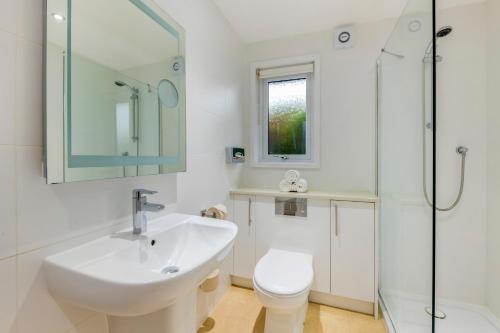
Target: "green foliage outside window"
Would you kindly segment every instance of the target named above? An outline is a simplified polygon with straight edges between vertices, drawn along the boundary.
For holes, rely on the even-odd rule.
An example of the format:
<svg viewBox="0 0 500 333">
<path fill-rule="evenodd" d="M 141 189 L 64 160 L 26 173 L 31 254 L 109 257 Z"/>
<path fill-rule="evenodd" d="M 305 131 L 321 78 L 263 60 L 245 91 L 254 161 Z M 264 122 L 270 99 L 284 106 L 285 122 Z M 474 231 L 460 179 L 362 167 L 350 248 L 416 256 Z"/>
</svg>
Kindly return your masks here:
<svg viewBox="0 0 500 333">
<path fill-rule="evenodd" d="M 305 136 L 306 116 L 306 111 L 303 109 L 294 109 L 276 113 L 274 113 L 269 120 L 269 127 L 268 148 L 269 154 L 306 154 L 306 140 Z"/>
<path fill-rule="evenodd" d="M 268 131 L 268 153 L 282 155 L 302 155 L 306 154 L 306 121 L 307 117 L 306 112 L 306 79 L 296 79 L 284 81 L 269 82 L 269 108 Z"/>
</svg>

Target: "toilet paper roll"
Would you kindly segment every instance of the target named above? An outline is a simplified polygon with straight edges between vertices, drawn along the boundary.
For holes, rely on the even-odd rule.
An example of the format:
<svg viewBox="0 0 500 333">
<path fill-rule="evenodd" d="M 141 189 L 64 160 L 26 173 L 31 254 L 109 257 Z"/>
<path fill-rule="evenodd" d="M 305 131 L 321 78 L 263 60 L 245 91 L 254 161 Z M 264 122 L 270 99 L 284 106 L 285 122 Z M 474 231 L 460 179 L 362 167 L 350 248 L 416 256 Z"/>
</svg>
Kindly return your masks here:
<svg viewBox="0 0 500 333">
<path fill-rule="evenodd" d="M 226 205 L 218 204 L 214 206 L 207 209 L 206 214 L 208 216 L 213 217 L 217 219 L 225 220 L 227 216 L 228 213 Z"/>
<path fill-rule="evenodd" d="M 218 204 L 213 207 L 215 208 L 227 215 L 228 214 L 228 210 L 226 206 L 222 204 Z"/>
<path fill-rule="evenodd" d="M 291 184 L 295 183 L 299 180 L 300 176 L 300 175 L 299 171 L 295 170 L 289 170 L 285 172 L 285 179 L 287 182 Z"/>
<path fill-rule="evenodd" d="M 216 270 L 212 272 L 200 286 L 201 290 L 207 293 L 212 292 L 216 290 L 219 284 L 219 269 L 216 269 Z"/>
</svg>

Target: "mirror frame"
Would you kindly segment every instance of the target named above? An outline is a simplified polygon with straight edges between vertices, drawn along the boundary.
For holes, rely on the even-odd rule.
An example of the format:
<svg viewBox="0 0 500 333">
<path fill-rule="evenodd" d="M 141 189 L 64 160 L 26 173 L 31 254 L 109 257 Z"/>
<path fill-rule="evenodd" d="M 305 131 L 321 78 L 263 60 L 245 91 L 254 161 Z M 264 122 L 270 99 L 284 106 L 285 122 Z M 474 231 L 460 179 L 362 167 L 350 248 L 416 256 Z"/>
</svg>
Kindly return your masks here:
<svg viewBox="0 0 500 333">
<path fill-rule="evenodd" d="M 47 147 L 48 116 L 47 95 L 47 44 L 48 38 L 47 34 L 48 0 L 44 0 L 43 69 L 43 134 L 43 174 L 49 184 L 67 182 L 64 178 L 64 168 L 116 167 L 152 165 L 158 165 L 160 174 L 186 171 L 186 77 L 185 60 L 183 70 L 182 79 L 176 87 L 178 91 L 178 125 L 179 130 L 177 155 L 149 156 L 118 156 L 96 155 L 73 155 L 71 148 L 71 80 L 71 57 L 72 53 L 71 42 L 71 10 L 72 0 L 67 0 L 67 16 L 65 21 L 67 34 L 67 41 L 65 63 L 67 78 L 64 83 L 66 94 L 62 112 L 67 114 L 63 129 L 64 150 L 62 160 L 63 166 L 53 165 L 61 161 L 51 162 L 48 158 L 48 151 L 51 147 Z M 177 39 L 179 52 L 177 56 L 185 59 L 185 30 L 169 15 L 152 0 L 124 0 L 128 1 Z M 56 170 L 57 176 L 52 176 L 49 172 L 52 168 Z M 63 175 L 60 174 L 61 167 Z"/>
</svg>

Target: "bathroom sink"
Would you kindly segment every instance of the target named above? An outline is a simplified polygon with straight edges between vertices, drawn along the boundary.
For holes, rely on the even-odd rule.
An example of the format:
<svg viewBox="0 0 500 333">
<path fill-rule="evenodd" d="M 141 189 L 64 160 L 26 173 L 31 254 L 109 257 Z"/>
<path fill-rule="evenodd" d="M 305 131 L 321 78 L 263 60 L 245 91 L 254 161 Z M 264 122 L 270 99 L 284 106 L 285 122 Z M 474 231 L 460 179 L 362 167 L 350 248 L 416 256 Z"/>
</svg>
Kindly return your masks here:
<svg viewBox="0 0 500 333">
<path fill-rule="evenodd" d="M 166 308 L 200 285 L 209 274 L 218 267 L 231 250 L 237 231 L 236 225 L 230 222 L 180 214 L 171 214 L 150 222 L 149 231 L 141 235 L 132 235 L 132 230 L 125 230 L 48 257 L 44 260 L 44 269 L 50 291 L 56 297 L 64 301 L 113 316 L 138 316 L 148 314 Z"/>
</svg>

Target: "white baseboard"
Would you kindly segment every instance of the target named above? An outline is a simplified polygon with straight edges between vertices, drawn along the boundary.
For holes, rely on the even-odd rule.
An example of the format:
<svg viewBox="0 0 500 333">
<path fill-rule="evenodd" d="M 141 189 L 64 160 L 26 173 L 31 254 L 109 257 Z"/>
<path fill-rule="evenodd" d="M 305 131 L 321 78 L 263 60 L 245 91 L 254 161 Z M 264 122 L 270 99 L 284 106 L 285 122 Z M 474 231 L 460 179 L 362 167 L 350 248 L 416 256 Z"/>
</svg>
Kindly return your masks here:
<svg viewBox="0 0 500 333">
<path fill-rule="evenodd" d="M 311 291 L 309 297 L 309 301 L 315 303 L 344 309 L 356 312 L 372 315 L 374 314 L 374 305 L 372 302 L 368 302 L 351 299 L 315 291 Z M 243 278 L 235 276 L 231 276 L 231 280 L 233 285 L 245 288 L 253 289 L 253 283 L 251 279 Z"/>
<path fill-rule="evenodd" d="M 311 291 L 309 297 L 309 301 L 315 303 L 321 304 L 352 311 L 366 314 L 370 315 L 374 315 L 374 304 L 371 302 L 362 301 L 333 295 L 315 291 Z"/>
<path fill-rule="evenodd" d="M 253 281 L 250 279 L 239 277 L 231 275 L 231 280 L 232 284 L 236 286 L 245 288 L 254 290 L 253 289 Z"/>
</svg>

